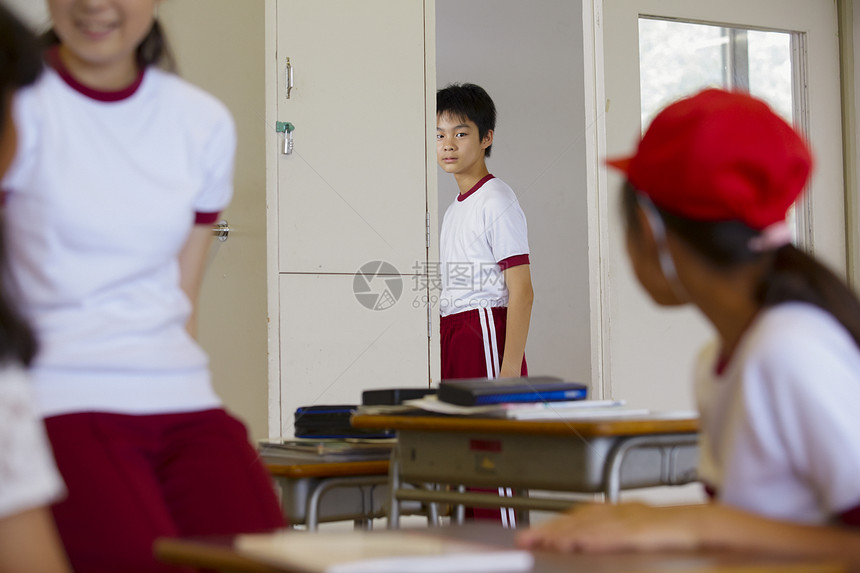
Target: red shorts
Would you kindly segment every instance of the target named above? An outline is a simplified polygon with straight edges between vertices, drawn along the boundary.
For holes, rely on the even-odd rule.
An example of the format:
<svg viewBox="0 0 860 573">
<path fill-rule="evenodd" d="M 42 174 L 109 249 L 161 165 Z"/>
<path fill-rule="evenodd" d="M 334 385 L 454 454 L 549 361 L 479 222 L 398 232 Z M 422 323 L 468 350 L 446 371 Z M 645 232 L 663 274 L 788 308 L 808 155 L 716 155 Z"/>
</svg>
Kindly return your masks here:
<svg viewBox="0 0 860 573">
<path fill-rule="evenodd" d="M 499 372 L 504 351 L 507 310 L 506 306 L 494 308 L 481 308 L 441 317 L 441 379 L 497 377 Z M 517 512 L 510 508 L 491 509 L 483 508 L 467 508 L 465 517 L 481 520 L 495 521 L 506 527 L 517 527 Z M 499 496 L 512 496 L 510 488 L 499 488 Z M 521 371 L 521 375 L 528 376 L 527 363 L 524 355 Z M 494 490 L 468 488 L 471 491 L 489 492 Z"/>
<path fill-rule="evenodd" d="M 504 352 L 507 310 L 506 306 L 494 308 L 480 308 L 441 317 L 440 327 L 441 337 L 441 379 L 472 378 L 494 378 L 498 376 Z M 527 363 L 524 355 L 520 375 L 527 376 Z"/>
<path fill-rule="evenodd" d="M 245 425 L 220 409 L 197 412 L 155 415 L 128 415 L 105 413 L 79 413 L 48 417 L 45 422 L 58 467 L 66 484 L 69 495 L 51 508 L 73 569 L 78 573 L 137 573 L 181 570 L 158 562 L 153 558 L 152 545 L 157 537 L 200 535 L 221 535 L 271 530 L 285 525 L 271 479 L 247 437 Z"/>
</svg>

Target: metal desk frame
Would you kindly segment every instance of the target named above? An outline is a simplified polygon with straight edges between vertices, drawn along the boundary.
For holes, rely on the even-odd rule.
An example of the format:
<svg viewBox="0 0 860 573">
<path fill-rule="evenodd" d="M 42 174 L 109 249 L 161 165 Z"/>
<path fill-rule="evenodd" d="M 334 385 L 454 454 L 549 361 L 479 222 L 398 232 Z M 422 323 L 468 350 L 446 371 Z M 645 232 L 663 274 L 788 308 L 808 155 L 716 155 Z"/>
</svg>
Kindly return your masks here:
<svg viewBox="0 0 860 573">
<path fill-rule="evenodd" d="M 345 521 L 353 520 L 357 529 L 372 530 L 372 520 L 387 516 L 386 501 L 377 501 L 390 499 L 389 488 L 389 461 L 341 461 L 294 459 L 285 456 L 266 459 L 267 468 L 279 490 L 279 496 L 283 513 L 290 525 L 305 525 L 308 531 L 317 531 L 321 522 Z M 338 501 L 350 507 L 336 511 L 327 510 L 322 504 L 323 497 L 337 489 L 341 497 Z M 426 507 L 414 506 L 407 513 L 426 515 L 430 524 L 438 523 L 437 505 L 431 505 Z M 403 484 L 404 491 L 414 486 Z"/>
<path fill-rule="evenodd" d="M 343 462 L 294 458 L 265 458 L 268 470 L 279 489 L 282 510 L 290 525 L 306 525 L 309 531 L 317 531 L 320 522 L 353 520 L 358 528 L 369 529 L 372 519 L 385 516 L 384 507 L 375 507 L 374 496 L 377 489 L 384 490 L 388 487 L 388 461 L 347 461 Z M 327 515 L 321 505 L 323 497 L 332 490 L 341 490 L 358 509 Z"/>
<path fill-rule="evenodd" d="M 604 493 L 608 502 L 617 502 L 621 489 L 667 485 L 682 485 L 696 480 L 695 467 L 698 438 L 697 418 L 658 418 L 562 421 L 520 421 L 424 416 L 354 416 L 352 424 L 357 427 L 374 427 L 398 430 L 398 440 L 389 467 L 389 527 L 399 527 L 400 503 L 409 500 L 435 505 L 440 503 L 476 507 L 507 507 L 523 510 L 563 511 L 572 505 L 571 501 L 524 495 L 503 498 L 493 494 L 464 491 L 463 485 L 481 487 L 509 487 L 521 490 L 540 490 L 591 493 Z M 446 484 L 449 490 L 403 488 L 405 481 Z M 556 471 L 546 471 L 548 464 Z"/>
</svg>

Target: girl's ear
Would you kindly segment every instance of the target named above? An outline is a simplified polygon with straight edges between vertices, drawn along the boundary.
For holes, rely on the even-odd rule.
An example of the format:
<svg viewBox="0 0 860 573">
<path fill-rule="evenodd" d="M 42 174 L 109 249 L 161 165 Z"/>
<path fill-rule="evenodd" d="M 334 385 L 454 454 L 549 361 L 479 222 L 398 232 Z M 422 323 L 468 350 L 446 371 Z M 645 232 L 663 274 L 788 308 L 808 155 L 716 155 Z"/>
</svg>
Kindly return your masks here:
<svg viewBox="0 0 860 573">
<path fill-rule="evenodd" d="M 652 226 L 652 222 L 641 205 L 636 205 L 636 217 L 638 225 L 633 229 L 629 227 L 626 231 L 626 248 L 629 259 L 639 283 L 657 304 L 664 306 L 678 306 L 688 302 L 687 297 L 682 295 L 683 286 L 672 283 L 678 281 L 677 277 L 667 278 L 660 263 L 660 248 L 657 243 Z"/>
<path fill-rule="evenodd" d="M 481 149 L 487 149 L 493 142 L 494 130 L 489 130 L 484 137 L 481 142 Z"/>
</svg>

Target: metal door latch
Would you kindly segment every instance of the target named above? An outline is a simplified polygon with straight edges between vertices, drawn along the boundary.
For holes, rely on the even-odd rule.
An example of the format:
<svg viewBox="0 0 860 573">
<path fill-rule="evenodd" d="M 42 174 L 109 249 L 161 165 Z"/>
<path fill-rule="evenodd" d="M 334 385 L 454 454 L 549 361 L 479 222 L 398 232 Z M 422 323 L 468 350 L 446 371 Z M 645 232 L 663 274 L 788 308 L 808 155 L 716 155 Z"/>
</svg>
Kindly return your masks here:
<svg viewBox="0 0 860 573">
<path fill-rule="evenodd" d="M 291 91 L 293 88 L 293 69 L 289 57 L 286 58 L 285 75 L 286 80 L 285 83 L 285 89 L 286 99 L 291 99 Z"/>
<path fill-rule="evenodd" d="M 284 138 L 283 155 L 290 155 L 293 150 L 293 132 L 295 128 L 293 124 L 289 122 L 276 121 L 276 133 L 284 133 Z"/>
<path fill-rule="evenodd" d="M 225 220 L 221 220 L 213 226 L 212 232 L 214 236 L 218 238 L 219 241 L 223 242 L 227 240 L 229 236 L 230 230 L 229 223 Z"/>
</svg>

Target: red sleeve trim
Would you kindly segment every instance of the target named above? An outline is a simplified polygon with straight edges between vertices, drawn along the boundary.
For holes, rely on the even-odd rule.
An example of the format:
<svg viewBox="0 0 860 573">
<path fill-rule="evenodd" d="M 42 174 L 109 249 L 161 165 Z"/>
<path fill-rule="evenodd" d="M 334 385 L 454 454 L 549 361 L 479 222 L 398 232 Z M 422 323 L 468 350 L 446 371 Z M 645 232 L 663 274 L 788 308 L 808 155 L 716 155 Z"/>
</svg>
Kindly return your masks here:
<svg viewBox="0 0 860 573">
<path fill-rule="evenodd" d="M 221 212 L 196 212 L 195 217 L 195 225 L 209 225 L 214 224 L 217 220 Z"/>
<path fill-rule="evenodd" d="M 858 505 L 841 513 L 836 516 L 836 521 L 844 525 L 855 527 L 860 527 L 860 503 Z"/>
<path fill-rule="evenodd" d="M 8 192 L 4 190 L 0 190 L 0 206 L 5 206 L 5 204 L 7 197 Z"/>
<path fill-rule="evenodd" d="M 502 260 L 497 263 L 502 271 L 506 270 L 513 267 L 530 264 L 529 261 L 529 254 L 523 254 L 521 255 L 515 255 Z"/>
</svg>

